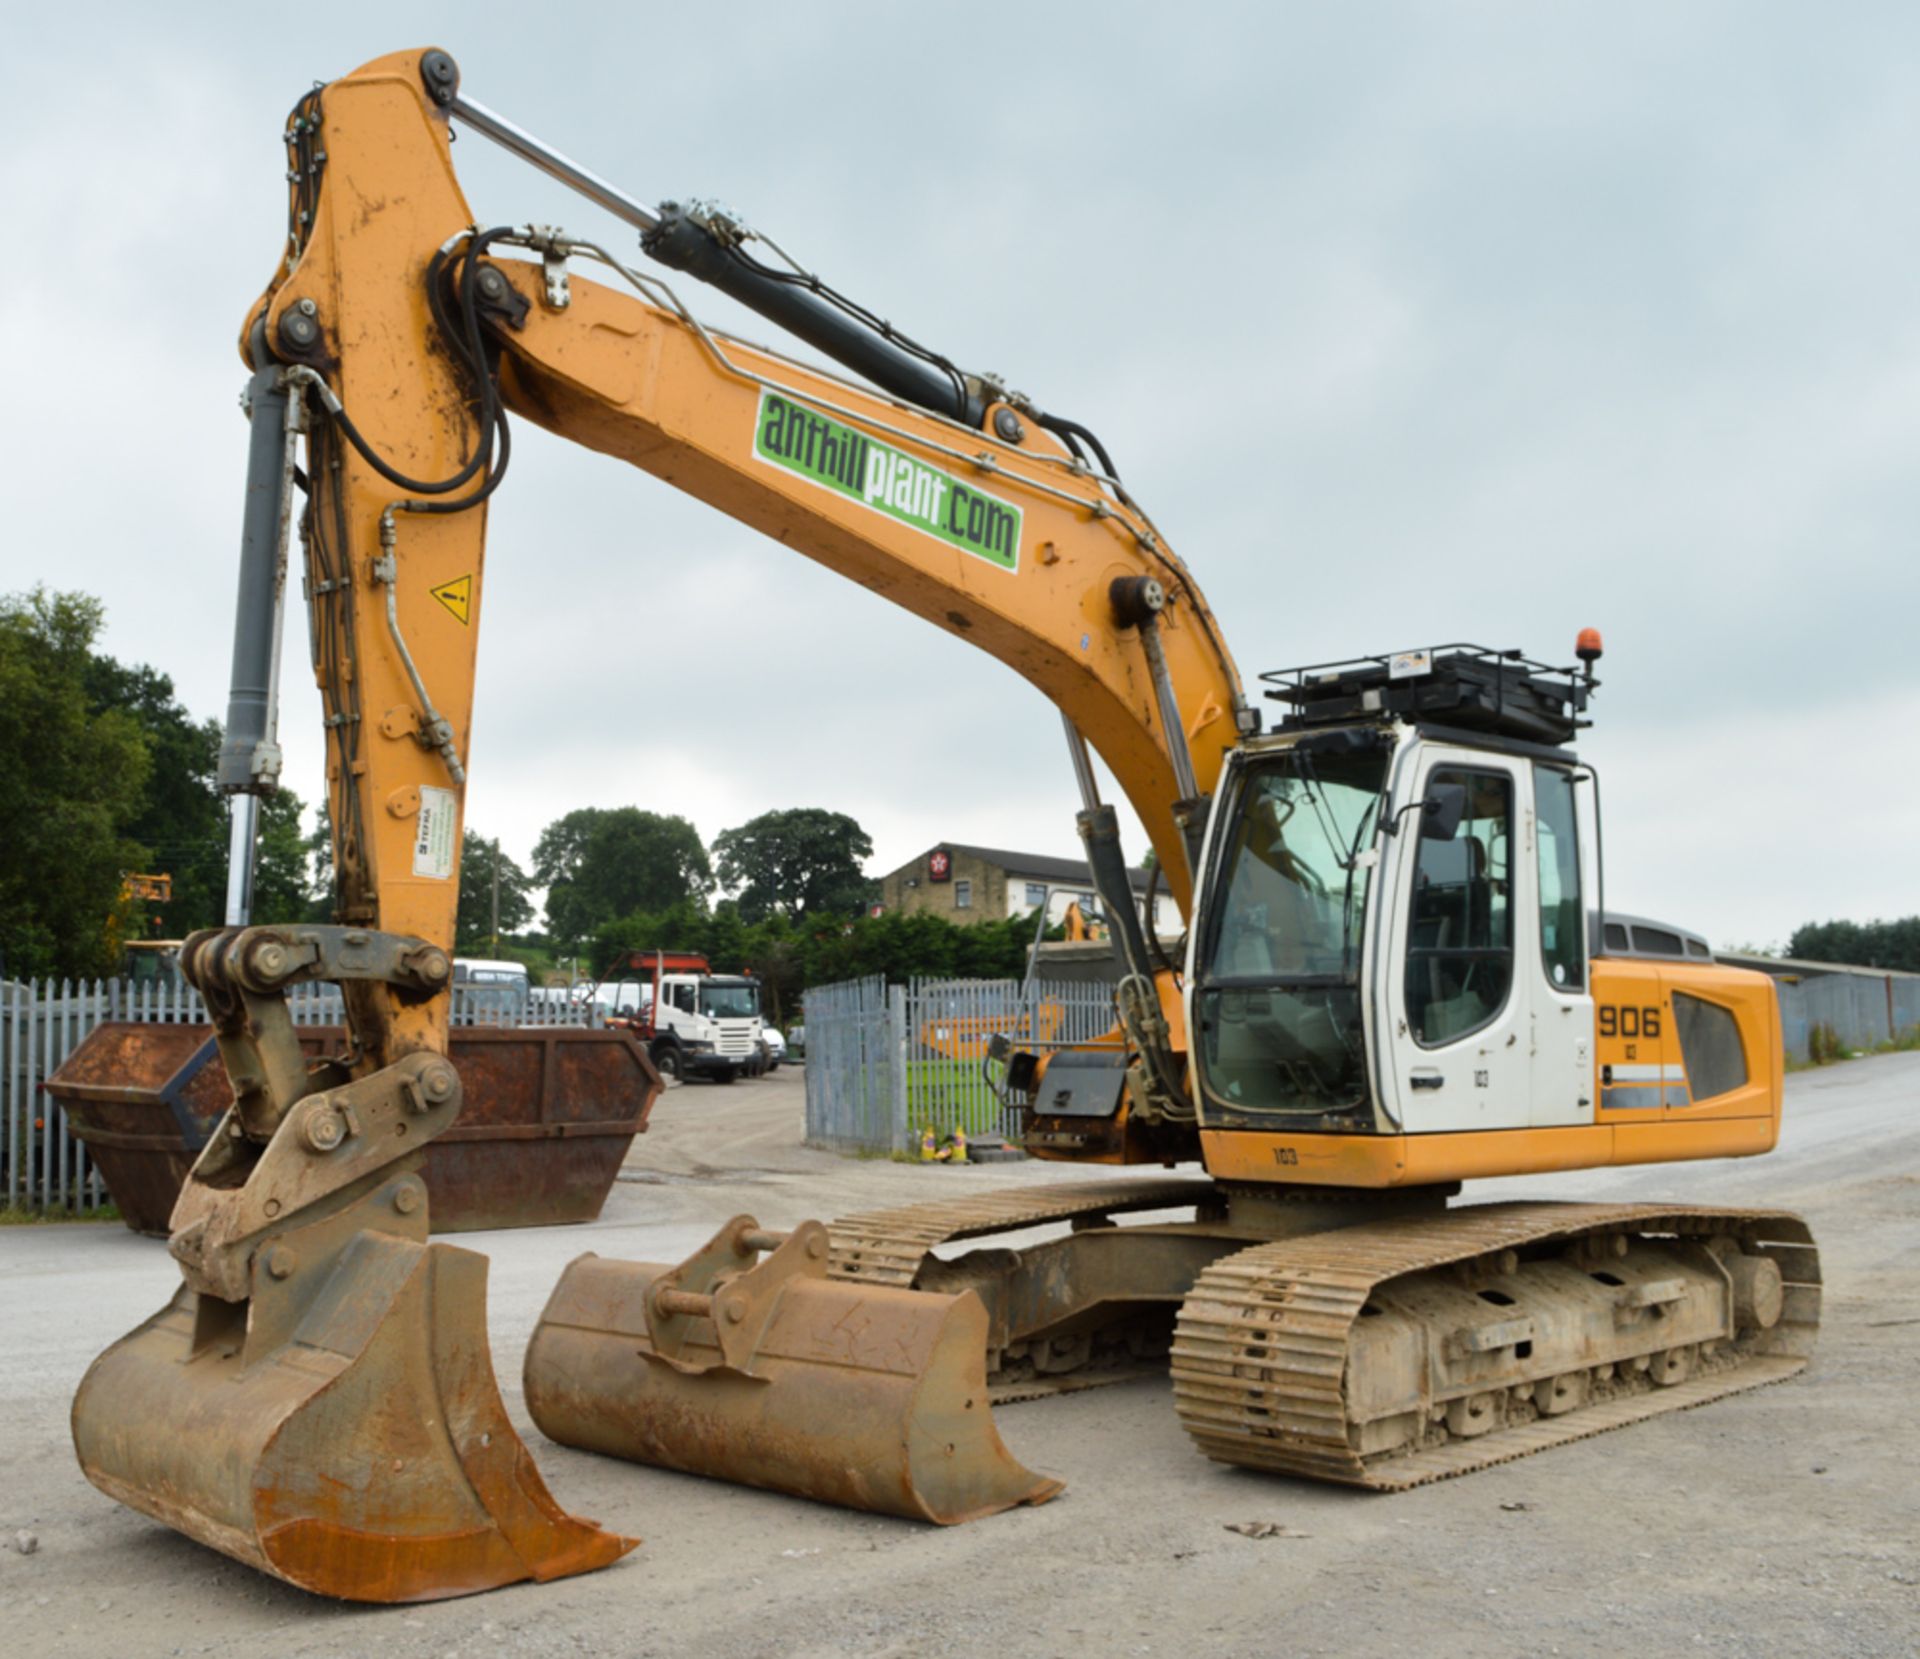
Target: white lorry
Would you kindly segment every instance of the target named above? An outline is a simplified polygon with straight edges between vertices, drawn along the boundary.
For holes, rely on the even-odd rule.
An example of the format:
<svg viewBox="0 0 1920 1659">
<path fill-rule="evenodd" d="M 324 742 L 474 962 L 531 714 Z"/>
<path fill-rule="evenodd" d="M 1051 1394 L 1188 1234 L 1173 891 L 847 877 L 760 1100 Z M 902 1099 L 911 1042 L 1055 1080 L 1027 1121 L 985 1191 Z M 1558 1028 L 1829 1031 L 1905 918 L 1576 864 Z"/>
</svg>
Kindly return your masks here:
<svg viewBox="0 0 1920 1659">
<path fill-rule="evenodd" d="M 663 1078 L 704 1078 L 726 1083 L 763 1073 L 767 1066 L 758 980 L 749 975 L 714 974 L 706 957 L 687 953 L 634 950 L 609 967 L 594 995 L 607 1023 L 627 1026 L 642 1038 Z"/>
</svg>

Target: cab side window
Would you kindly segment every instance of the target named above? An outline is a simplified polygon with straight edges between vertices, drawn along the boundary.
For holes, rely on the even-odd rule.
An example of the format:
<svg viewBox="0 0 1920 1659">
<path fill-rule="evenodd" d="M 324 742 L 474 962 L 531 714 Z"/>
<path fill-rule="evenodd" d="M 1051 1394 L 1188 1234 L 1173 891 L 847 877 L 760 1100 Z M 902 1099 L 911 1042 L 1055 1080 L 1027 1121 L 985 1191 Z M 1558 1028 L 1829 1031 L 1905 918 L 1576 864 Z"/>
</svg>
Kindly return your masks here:
<svg viewBox="0 0 1920 1659">
<path fill-rule="evenodd" d="M 680 1011 L 690 1015 L 696 1012 L 696 987 L 689 983 L 679 983 L 670 987 L 669 998 L 673 1007 Z"/>
<path fill-rule="evenodd" d="M 1730 1010 L 1677 990 L 1672 997 L 1674 1018 L 1692 1098 L 1696 1103 L 1743 1087 L 1748 1081 L 1748 1068 L 1736 1018 Z"/>
<path fill-rule="evenodd" d="M 1533 770 L 1540 905 L 1540 939 L 1542 963 L 1548 979 L 1557 991 L 1578 992 L 1585 984 L 1581 882 L 1573 776 L 1560 768 L 1536 765 Z"/>
<path fill-rule="evenodd" d="M 1466 806 L 1451 839 L 1421 838 L 1417 844 L 1405 993 L 1409 1023 L 1417 1041 L 1426 1048 L 1452 1042 L 1488 1024 L 1505 1005 L 1512 979 L 1513 957 L 1510 864 L 1512 845 L 1512 781 L 1506 773 L 1442 767 L 1430 775 L 1428 795 L 1451 786 L 1465 791 Z"/>
</svg>

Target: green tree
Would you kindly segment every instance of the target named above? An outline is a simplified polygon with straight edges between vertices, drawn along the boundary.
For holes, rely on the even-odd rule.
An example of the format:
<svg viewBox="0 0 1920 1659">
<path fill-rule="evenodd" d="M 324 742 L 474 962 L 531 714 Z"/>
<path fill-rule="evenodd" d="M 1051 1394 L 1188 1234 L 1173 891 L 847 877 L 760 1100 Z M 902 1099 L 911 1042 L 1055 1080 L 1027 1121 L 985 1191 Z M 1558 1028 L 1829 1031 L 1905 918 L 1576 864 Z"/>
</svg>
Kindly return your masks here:
<svg viewBox="0 0 1920 1659">
<path fill-rule="evenodd" d="M 317 808 L 314 828 L 305 839 L 311 888 L 306 917 L 309 922 L 324 923 L 333 921 L 334 911 L 332 830 L 328 797 L 323 795 Z"/>
<path fill-rule="evenodd" d="M 876 886 L 862 871 L 862 863 L 874 851 L 869 837 L 852 817 L 816 807 L 765 812 L 739 827 L 722 832 L 712 847 L 720 885 L 736 890 L 740 914 L 750 924 L 779 913 L 794 919 L 851 914 L 865 907 Z"/>
<path fill-rule="evenodd" d="M 530 876 L 510 856 L 496 850 L 495 844 L 469 829 L 464 833 L 455 947 L 461 954 L 474 955 L 498 951 L 499 940 L 520 932 L 533 917 Z M 495 863 L 498 870 L 498 938 L 493 925 Z"/>
<path fill-rule="evenodd" d="M 128 831 L 142 846 L 146 867 L 171 876 L 171 897 L 163 912 L 163 926 L 174 938 L 224 922 L 232 800 L 217 789 L 216 775 L 222 728 L 216 720 L 196 720 L 178 699 L 170 677 L 148 665 L 125 665 L 108 656 L 93 655 L 88 668 L 88 690 L 97 708 L 121 710 L 136 719 L 146 740 L 150 763 L 140 808 Z M 297 793 L 284 789 L 262 799 L 255 853 L 253 920 L 286 923 L 310 918 L 316 905 L 312 839 L 303 832 L 304 803 Z"/>
<path fill-rule="evenodd" d="M 1794 931 L 1785 953 L 1792 958 L 1874 968 L 1920 972 L 1920 915 L 1906 918 L 1865 922 L 1839 921 L 1805 924 Z"/>
<path fill-rule="evenodd" d="M 582 808 L 548 824 L 535 846 L 533 880 L 547 888 L 546 912 L 550 934 L 564 950 L 590 939 L 603 924 L 637 911 L 657 912 L 684 900 L 702 898 L 713 880 L 707 853 L 693 825 L 683 817 L 659 814 L 631 806 L 612 809 Z"/>
<path fill-rule="evenodd" d="M 162 914 L 167 936 L 182 937 L 196 929 L 220 924 L 224 917 L 229 837 L 229 806 L 214 786 L 222 729 L 216 720 L 196 720 L 178 700 L 171 677 L 147 665 L 124 665 L 107 656 L 91 655 L 87 673 L 88 693 L 96 709 L 124 711 L 138 723 L 146 742 L 150 763 L 139 808 L 128 827 L 129 836 L 143 846 L 147 869 L 171 876 L 171 897 Z"/>
<path fill-rule="evenodd" d="M 120 896 L 122 871 L 144 867 L 144 851 L 129 832 L 142 807 L 150 767 L 147 741 L 136 718 L 123 709 L 97 707 L 89 690 L 92 648 L 104 615 L 100 602 L 81 594 L 54 594 L 40 589 L 0 601 L 0 811 L 0 971 L 14 977 L 112 972 L 116 951 L 109 932 L 124 910 Z"/>
<path fill-rule="evenodd" d="M 313 909 L 316 897 L 312 866 L 311 839 L 302 829 L 304 806 L 299 796 L 284 788 L 262 799 L 255 845 L 254 886 L 252 920 L 263 924 L 303 921 Z"/>
<path fill-rule="evenodd" d="M 795 923 L 777 914 L 751 926 L 743 924 L 730 900 L 708 910 L 688 900 L 660 912 L 630 914 L 597 928 L 589 953 L 593 973 L 602 977 L 626 950 L 657 949 L 704 954 L 716 972 L 750 972 L 762 979 L 764 1012 L 778 1024 L 798 1015 L 801 993 L 808 987 L 877 973 L 897 983 L 915 977 L 1021 978 L 1025 975 L 1033 924 L 1023 917 L 960 926 L 932 913 L 897 913 Z"/>
</svg>

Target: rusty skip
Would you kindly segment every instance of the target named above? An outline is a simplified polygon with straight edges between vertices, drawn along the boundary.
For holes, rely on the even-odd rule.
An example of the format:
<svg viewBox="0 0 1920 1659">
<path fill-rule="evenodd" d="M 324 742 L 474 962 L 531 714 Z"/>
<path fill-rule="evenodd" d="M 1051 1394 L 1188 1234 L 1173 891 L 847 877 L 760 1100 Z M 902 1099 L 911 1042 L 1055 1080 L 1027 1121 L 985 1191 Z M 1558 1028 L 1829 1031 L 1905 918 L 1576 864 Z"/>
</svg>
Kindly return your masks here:
<svg viewBox="0 0 1920 1659">
<path fill-rule="evenodd" d="M 456 1027 L 450 1035 L 449 1054 L 461 1076 L 466 1097 L 458 1120 L 429 1146 L 424 1170 L 436 1233 L 591 1221 L 598 1215 L 634 1136 L 644 1131 L 661 1086 L 644 1048 L 626 1031 L 566 1027 L 507 1029 Z M 205 1024 L 112 1022 L 96 1027 L 45 1084 L 91 1151 L 123 1219 L 136 1231 L 163 1236 L 188 1171 L 234 1097 L 211 1030 Z M 300 1045 L 310 1062 L 345 1047 L 345 1033 L 335 1026 L 301 1028 Z"/>
</svg>

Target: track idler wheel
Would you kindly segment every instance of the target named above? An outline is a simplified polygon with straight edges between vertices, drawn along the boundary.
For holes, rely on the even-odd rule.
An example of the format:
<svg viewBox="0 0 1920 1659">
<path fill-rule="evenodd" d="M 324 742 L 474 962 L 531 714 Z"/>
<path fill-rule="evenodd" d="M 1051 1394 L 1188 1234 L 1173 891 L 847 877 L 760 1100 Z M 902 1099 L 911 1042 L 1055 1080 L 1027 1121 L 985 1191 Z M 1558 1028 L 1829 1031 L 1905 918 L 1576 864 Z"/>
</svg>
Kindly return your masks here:
<svg viewBox="0 0 1920 1659">
<path fill-rule="evenodd" d="M 528 1408 L 543 1433 L 568 1446 L 866 1510 L 953 1524 L 1054 1497 L 1062 1483 L 1033 1473 L 1010 1457 L 991 1419 L 985 1372 L 987 1310 L 973 1291 L 951 1295 L 829 1280 L 827 1230 L 810 1221 L 789 1234 L 766 1233 L 744 1215 L 678 1268 L 581 1256 L 569 1266 L 548 1303 L 527 1353 L 524 1378 Z"/>
<path fill-rule="evenodd" d="M 233 1304 L 183 1287 L 168 1307 L 107 1350 L 89 1369 L 73 1404 L 72 1431 L 83 1471 L 107 1495 L 247 1564 L 314 1593 L 358 1601 L 411 1602 L 460 1596 L 528 1579 L 544 1581 L 606 1566 L 639 1543 L 567 1514 L 554 1500 L 501 1406 L 485 1335 L 486 1259 L 462 1249 L 361 1229 L 329 1252 L 325 1227 L 309 1238 L 297 1230 L 258 1252 L 251 1301 Z M 378 1195 L 414 1210 L 420 1199 L 416 1180 Z"/>
</svg>

